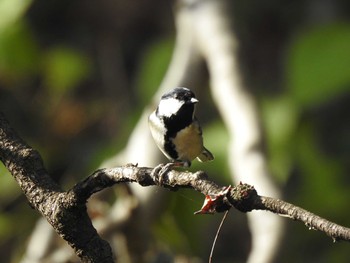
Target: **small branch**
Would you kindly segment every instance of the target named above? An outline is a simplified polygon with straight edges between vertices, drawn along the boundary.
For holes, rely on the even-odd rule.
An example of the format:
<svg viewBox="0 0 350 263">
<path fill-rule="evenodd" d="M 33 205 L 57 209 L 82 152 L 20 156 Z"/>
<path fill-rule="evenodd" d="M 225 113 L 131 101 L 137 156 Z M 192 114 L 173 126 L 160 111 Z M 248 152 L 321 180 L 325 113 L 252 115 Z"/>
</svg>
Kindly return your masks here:
<svg viewBox="0 0 350 263">
<path fill-rule="evenodd" d="M 83 181 L 76 184 L 71 191 L 82 200 L 86 201 L 91 195 L 115 184 L 120 183 L 136 182 L 142 186 L 149 186 L 156 185 L 159 183 L 154 181 L 151 175 L 153 168 L 141 167 L 132 164 L 128 164 L 124 166 L 112 168 L 99 169 Z M 172 190 L 176 190 L 179 188 L 191 188 L 206 195 L 214 195 L 219 193 L 222 189 L 216 184 L 208 179 L 208 177 L 204 172 L 200 171 L 194 173 L 171 170 L 166 175 L 162 183 L 163 186 Z"/>
<path fill-rule="evenodd" d="M 306 210 L 294 205 L 278 199 L 258 195 L 253 186 L 240 183 L 239 185 L 230 188 L 225 197 L 215 199 L 215 212 L 223 212 L 233 207 L 242 212 L 249 212 L 253 210 L 263 210 L 286 216 L 294 220 L 297 220 L 302 222 L 311 229 L 319 230 L 332 237 L 334 241 L 341 240 L 350 241 L 350 229 L 336 224 L 318 216 Z M 87 198 L 96 192 L 118 183 L 135 182 L 143 186 L 149 186 L 157 184 L 151 176 L 152 168 L 140 167 L 130 164 L 122 167 L 107 169 L 101 169 L 95 172 L 85 180 L 77 184 L 72 190 L 79 196 L 83 196 Z M 222 194 L 224 189 L 229 188 L 219 186 L 209 179 L 205 172 L 199 171 L 194 173 L 171 170 L 164 177 L 162 182 L 164 187 L 174 190 L 181 188 L 191 188 L 205 195 L 214 197 Z"/>
<path fill-rule="evenodd" d="M 337 224 L 327 220 L 304 209 L 294 205 L 286 202 L 282 200 L 276 199 L 269 197 L 260 196 L 261 204 L 261 209 L 270 211 L 278 214 L 287 216 L 294 220 L 302 221 L 309 229 L 318 230 L 323 232 L 332 238 L 334 242 L 342 240 L 346 241 L 350 241 L 350 229 Z"/>
</svg>

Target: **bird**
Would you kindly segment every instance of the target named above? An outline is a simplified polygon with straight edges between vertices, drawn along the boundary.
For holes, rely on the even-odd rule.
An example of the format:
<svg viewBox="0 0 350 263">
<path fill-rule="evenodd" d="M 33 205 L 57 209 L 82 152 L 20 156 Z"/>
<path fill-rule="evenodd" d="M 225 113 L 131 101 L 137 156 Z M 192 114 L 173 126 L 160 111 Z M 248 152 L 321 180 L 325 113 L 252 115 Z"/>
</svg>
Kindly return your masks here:
<svg viewBox="0 0 350 263">
<path fill-rule="evenodd" d="M 190 167 L 193 160 L 196 158 L 201 162 L 210 161 L 214 159 L 213 155 L 208 149 L 204 147 L 203 142 L 202 129 L 195 115 L 196 104 L 199 102 L 195 95 L 190 89 L 183 87 L 177 87 L 162 96 L 157 107 L 150 115 L 148 119 L 149 127 L 153 138 L 156 144 L 161 151 L 170 161 L 167 166 L 163 167 L 163 172 L 171 167 Z"/>
</svg>

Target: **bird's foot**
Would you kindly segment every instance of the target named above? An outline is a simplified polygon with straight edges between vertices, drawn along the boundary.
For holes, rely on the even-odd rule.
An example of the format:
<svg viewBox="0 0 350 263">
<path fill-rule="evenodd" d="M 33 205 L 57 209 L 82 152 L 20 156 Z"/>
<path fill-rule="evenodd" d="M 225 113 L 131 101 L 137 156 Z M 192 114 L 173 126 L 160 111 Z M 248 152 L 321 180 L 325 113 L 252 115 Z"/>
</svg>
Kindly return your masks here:
<svg viewBox="0 0 350 263">
<path fill-rule="evenodd" d="M 153 178 L 154 182 L 155 182 L 159 185 L 162 185 L 164 180 L 165 175 L 175 166 L 176 166 L 176 164 L 171 162 L 172 163 L 162 163 L 158 165 L 153 169 L 151 173 L 151 177 Z"/>
<path fill-rule="evenodd" d="M 192 162 L 186 161 L 174 161 L 176 162 L 163 163 L 158 165 L 152 170 L 151 175 L 154 181 L 155 182 L 159 185 L 162 185 L 165 177 L 166 175 L 172 168 L 177 167 L 190 167 L 191 163 Z"/>
</svg>

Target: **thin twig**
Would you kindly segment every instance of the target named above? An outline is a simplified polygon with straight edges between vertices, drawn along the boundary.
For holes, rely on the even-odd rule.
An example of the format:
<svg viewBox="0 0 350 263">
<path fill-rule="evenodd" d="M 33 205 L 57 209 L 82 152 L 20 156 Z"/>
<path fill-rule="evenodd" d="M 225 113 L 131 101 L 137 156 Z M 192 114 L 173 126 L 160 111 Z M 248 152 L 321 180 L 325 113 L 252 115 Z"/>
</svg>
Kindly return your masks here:
<svg viewBox="0 0 350 263">
<path fill-rule="evenodd" d="M 334 240 L 341 240 L 350 241 L 350 228 L 344 227 L 327 220 L 308 211 L 299 207 L 276 198 L 267 197 L 258 195 L 253 186 L 241 183 L 233 187 L 221 187 L 212 181 L 205 172 L 199 171 L 195 173 L 172 170 L 163 176 L 162 186 L 174 190 L 181 188 L 188 188 L 196 190 L 206 196 L 211 196 L 215 203 L 210 205 L 213 207 L 209 211 L 218 212 L 224 212 L 232 207 L 242 212 L 249 212 L 255 210 L 263 210 L 272 212 L 278 215 L 288 216 L 290 218 L 304 223 L 308 228 L 318 230 L 323 232 Z M 110 169 L 101 169 L 95 172 L 83 181 L 74 186 L 72 190 L 77 196 L 88 198 L 91 194 L 118 183 L 135 182 L 143 186 L 159 185 L 151 176 L 152 168 L 133 166 L 135 165 L 128 165 Z M 224 197 L 222 197 L 223 189 L 230 189 Z M 219 196 L 221 198 L 214 198 Z"/>
<path fill-rule="evenodd" d="M 212 259 L 214 250 L 216 243 L 218 237 L 221 230 L 223 224 L 228 214 L 229 210 L 227 210 L 224 214 L 224 215 L 221 221 L 218 229 L 213 242 L 209 258 L 209 263 L 212 263 Z"/>
</svg>

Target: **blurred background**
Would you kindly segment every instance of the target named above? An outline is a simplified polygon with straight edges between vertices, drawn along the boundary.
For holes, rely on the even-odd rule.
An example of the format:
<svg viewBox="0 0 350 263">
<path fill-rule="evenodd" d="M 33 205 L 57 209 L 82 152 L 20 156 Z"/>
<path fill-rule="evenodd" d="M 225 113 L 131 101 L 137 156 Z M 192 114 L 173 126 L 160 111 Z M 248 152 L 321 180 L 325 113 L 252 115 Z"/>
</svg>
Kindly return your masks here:
<svg viewBox="0 0 350 263">
<path fill-rule="evenodd" d="M 127 1 L 113 0 L 89 1 L 45 0 L 0 0 L 0 109 L 23 139 L 40 152 L 50 174 L 64 189 L 68 189 L 98 168 L 100 164 L 123 148 L 144 107 L 148 105 L 164 76 L 171 58 L 175 42 L 174 1 L 152 0 Z M 285 200 L 342 225 L 350 226 L 349 200 L 350 194 L 350 2 L 345 0 L 251 1 L 233 1 L 231 12 L 235 33 L 239 42 L 238 57 L 243 78 L 257 98 L 266 137 L 269 166 Z M 166 191 L 169 204 L 150 228 L 156 243 L 163 256 L 152 262 L 171 262 L 175 256 L 187 262 L 206 262 L 221 216 L 193 216 L 193 212 L 200 208 L 203 196 L 184 189 L 175 193 Z M 3 262 L 19 262 L 28 244 L 30 235 L 40 215 L 30 207 L 18 186 L 2 164 L 0 164 L 0 252 Z M 286 219 L 286 233 L 275 262 L 347 262 L 349 255 L 349 244 L 344 242 L 336 243 L 322 233 L 311 231 L 300 223 Z M 215 172 L 215 180 L 221 184 L 232 184 L 225 163 L 227 136 L 225 128 L 216 112 L 209 93 L 203 93 L 198 111 L 203 125 L 206 145 L 215 154 L 217 161 L 203 167 L 197 164 L 194 168 Z M 215 262 L 244 262 L 249 252 L 250 238 L 245 215 L 232 210 L 219 238 L 214 255 Z M 108 189 L 101 197 L 107 204 L 112 202 L 122 190 Z M 208 85 L 208 72 L 203 68 L 203 85 Z M 161 190 L 154 188 L 155 195 Z"/>
</svg>

